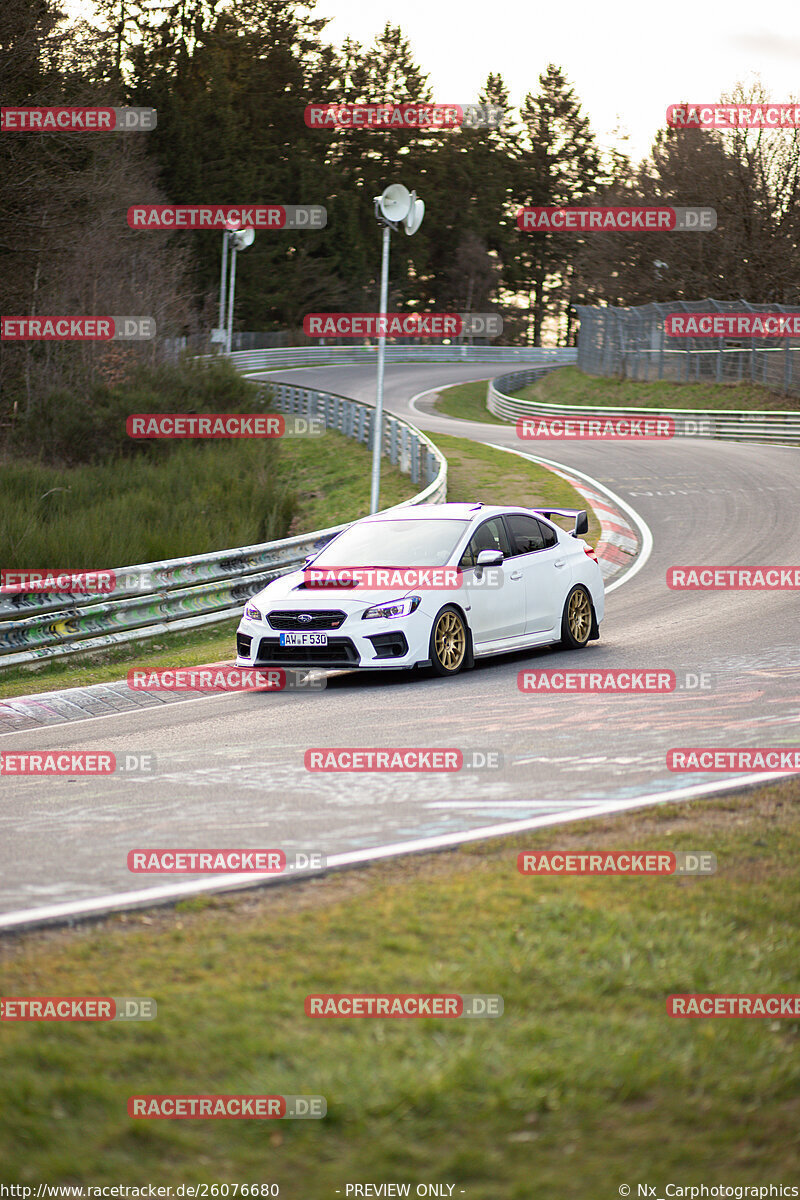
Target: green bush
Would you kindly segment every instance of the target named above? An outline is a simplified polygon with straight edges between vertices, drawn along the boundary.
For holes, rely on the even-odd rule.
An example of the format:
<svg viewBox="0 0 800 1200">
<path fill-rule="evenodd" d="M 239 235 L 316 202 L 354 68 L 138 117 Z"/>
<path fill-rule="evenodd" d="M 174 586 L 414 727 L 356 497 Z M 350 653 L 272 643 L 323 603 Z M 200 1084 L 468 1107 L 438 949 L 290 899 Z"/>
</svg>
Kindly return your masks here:
<svg viewBox="0 0 800 1200">
<path fill-rule="evenodd" d="M 295 504 L 293 494 L 276 473 L 279 451 L 273 442 L 241 440 L 235 442 L 173 443 L 170 455 L 161 463 L 145 458 L 67 468 L 20 462 L 8 463 L 0 474 L 0 563 L 7 568 L 51 567 L 84 569 L 118 566 L 177 557 L 274 540 L 287 535 Z"/>
<path fill-rule="evenodd" d="M 10 442 L 12 456 L 34 456 L 41 462 L 56 466 L 71 466 L 100 463 L 115 459 L 141 456 L 161 463 L 169 456 L 179 443 L 172 441 L 131 439 L 125 430 L 128 415 L 140 413 L 254 412 L 266 407 L 261 390 L 242 378 L 227 360 L 213 359 L 206 363 L 189 360 L 153 368 L 138 366 L 131 371 L 124 383 L 112 386 L 102 383 L 95 384 L 85 395 L 59 390 L 32 404 L 30 412 L 17 418 Z"/>
</svg>

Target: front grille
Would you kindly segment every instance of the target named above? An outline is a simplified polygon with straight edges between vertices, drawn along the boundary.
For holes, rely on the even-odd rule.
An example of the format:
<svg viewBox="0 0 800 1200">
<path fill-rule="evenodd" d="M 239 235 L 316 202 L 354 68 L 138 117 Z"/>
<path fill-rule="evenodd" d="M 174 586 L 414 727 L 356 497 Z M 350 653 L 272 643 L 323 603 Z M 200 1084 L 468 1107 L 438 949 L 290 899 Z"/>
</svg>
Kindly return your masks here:
<svg viewBox="0 0 800 1200">
<path fill-rule="evenodd" d="M 333 629 L 338 629 L 346 619 L 346 614 L 339 610 L 299 610 L 290 612 L 275 611 L 267 614 L 267 621 L 273 629 L 284 631 L 317 631 Z M 312 618 L 306 621 L 301 621 L 300 616 Z"/>
<path fill-rule="evenodd" d="M 321 666 L 348 665 L 359 666 L 359 656 L 352 641 L 348 638 L 334 638 L 329 640 L 327 646 L 281 646 L 278 639 L 264 638 L 260 641 L 257 661 L 266 665 L 317 665 Z"/>
</svg>

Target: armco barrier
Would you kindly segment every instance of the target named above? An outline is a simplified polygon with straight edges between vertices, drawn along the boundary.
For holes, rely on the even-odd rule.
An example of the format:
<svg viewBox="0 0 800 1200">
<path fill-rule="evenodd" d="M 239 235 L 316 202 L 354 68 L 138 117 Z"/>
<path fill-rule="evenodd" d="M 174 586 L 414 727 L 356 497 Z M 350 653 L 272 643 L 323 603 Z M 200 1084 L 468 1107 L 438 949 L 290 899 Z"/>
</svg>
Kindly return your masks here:
<svg viewBox="0 0 800 1200">
<path fill-rule="evenodd" d="M 787 443 L 800 445 L 800 412 L 780 411 L 767 412 L 619 407 L 606 407 L 558 405 L 520 399 L 507 394 L 528 385 L 551 368 L 514 372 L 493 379 L 488 386 L 487 407 L 494 415 L 510 421 L 534 417 L 581 417 L 585 419 L 640 416 L 677 418 L 676 436 L 701 436 L 715 439 Z"/>
<path fill-rule="evenodd" d="M 388 345 L 385 351 L 387 364 L 484 363 L 488 364 L 521 363 L 562 365 L 576 362 L 577 350 L 569 349 L 453 344 L 420 346 Z M 287 367 L 377 364 L 378 345 L 343 346 L 282 348 L 233 352 L 228 358 L 240 370 L 246 373 L 265 371 Z"/>
<path fill-rule="evenodd" d="M 0 594 L 0 667 L 29 663 L 79 651 L 91 650 L 164 633 L 219 622 L 237 615 L 247 600 L 271 580 L 300 566 L 307 557 L 347 524 L 269 543 L 117 569 L 117 588 L 106 595 Z M 394 509 L 422 503 L 440 503 L 446 501 L 447 460 L 423 433 L 401 418 L 384 413 L 384 446 L 388 459 L 416 483 L 425 483 L 423 490 Z M 274 405 L 281 411 L 324 419 L 325 425 L 366 444 L 371 443 L 374 406 L 322 391 L 281 384 L 271 385 Z"/>
</svg>

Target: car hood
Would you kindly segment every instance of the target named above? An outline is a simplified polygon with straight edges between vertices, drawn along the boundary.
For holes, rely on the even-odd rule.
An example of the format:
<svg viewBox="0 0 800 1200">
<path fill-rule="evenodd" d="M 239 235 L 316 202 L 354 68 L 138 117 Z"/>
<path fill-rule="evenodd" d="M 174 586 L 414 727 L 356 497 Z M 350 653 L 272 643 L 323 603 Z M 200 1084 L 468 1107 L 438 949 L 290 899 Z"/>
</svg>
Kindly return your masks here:
<svg viewBox="0 0 800 1200">
<path fill-rule="evenodd" d="M 384 588 L 377 589 L 364 586 L 348 587 L 327 586 L 323 587 L 304 587 L 304 573 L 302 569 L 280 577 L 252 597 L 250 601 L 264 612 L 277 607 L 311 611 L 328 609 L 334 606 L 350 610 L 357 609 L 419 593 L 419 589 L 409 588 L 390 589 Z"/>
</svg>

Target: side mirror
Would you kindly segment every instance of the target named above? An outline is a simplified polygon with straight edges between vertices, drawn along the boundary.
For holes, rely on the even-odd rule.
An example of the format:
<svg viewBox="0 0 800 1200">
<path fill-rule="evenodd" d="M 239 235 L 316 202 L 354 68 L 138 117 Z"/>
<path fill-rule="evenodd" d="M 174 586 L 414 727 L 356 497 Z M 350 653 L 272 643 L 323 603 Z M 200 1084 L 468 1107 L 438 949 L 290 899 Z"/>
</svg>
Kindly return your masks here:
<svg viewBox="0 0 800 1200">
<path fill-rule="evenodd" d="M 495 549 L 486 549 L 480 551 L 477 558 L 476 565 L 480 567 L 499 565 L 503 562 L 503 551 Z"/>
</svg>

